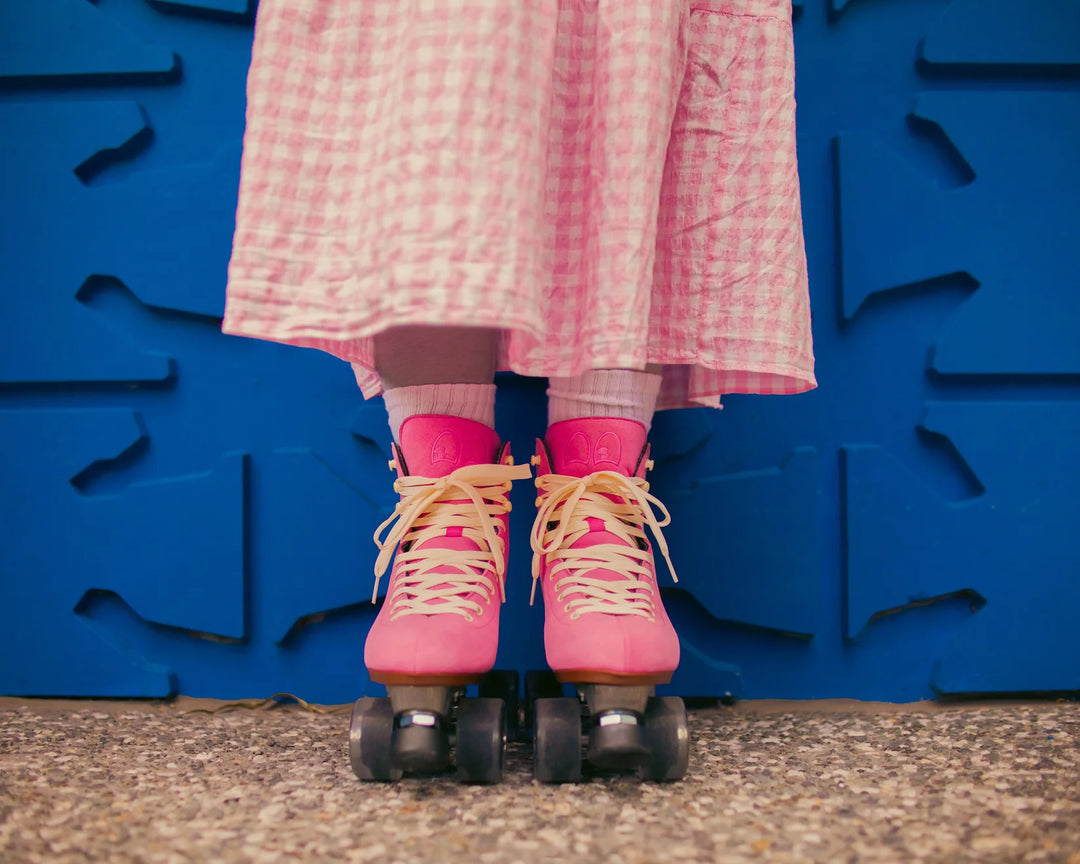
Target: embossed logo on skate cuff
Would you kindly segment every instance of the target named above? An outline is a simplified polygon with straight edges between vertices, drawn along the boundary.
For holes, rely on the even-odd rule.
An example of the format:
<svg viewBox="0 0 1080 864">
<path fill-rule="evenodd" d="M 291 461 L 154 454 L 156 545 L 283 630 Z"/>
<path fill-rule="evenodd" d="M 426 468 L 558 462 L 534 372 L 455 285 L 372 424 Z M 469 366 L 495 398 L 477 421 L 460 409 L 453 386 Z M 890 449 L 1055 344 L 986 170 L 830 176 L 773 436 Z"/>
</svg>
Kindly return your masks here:
<svg viewBox="0 0 1080 864">
<path fill-rule="evenodd" d="M 445 431 L 438 435 L 432 445 L 430 459 L 431 465 L 442 465 L 452 470 L 460 466 L 462 459 L 462 448 L 460 440 L 453 431 Z"/>
<path fill-rule="evenodd" d="M 577 431 L 568 439 L 564 452 L 564 461 L 566 465 L 577 464 L 588 470 L 609 468 L 620 469 L 622 456 L 622 442 L 618 435 L 612 432 L 603 432 L 593 444 L 585 432 Z"/>
</svg>

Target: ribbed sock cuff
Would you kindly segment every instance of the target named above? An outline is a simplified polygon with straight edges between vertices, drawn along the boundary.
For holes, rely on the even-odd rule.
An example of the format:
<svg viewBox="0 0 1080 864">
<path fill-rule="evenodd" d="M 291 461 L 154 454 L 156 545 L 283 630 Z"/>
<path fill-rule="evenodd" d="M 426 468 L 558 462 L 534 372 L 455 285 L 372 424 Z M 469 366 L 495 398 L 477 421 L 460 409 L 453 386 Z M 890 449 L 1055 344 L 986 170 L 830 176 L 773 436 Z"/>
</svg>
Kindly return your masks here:
<svg viewBox="0 0 1080 864">
<path fill-rule="evenodd" d="M 479 422 L 493 429 L 495 421 L 494 410 L 496 388 L 495 384 L 429 384 L 389 389 L 384 392 L 383 396 L 389 417 L 389 424 L 395 441 L 399 442 L 400 427 L 409 417 L 417 415 L 446 415 L 463 418 Z"/>
<path fill-rule="evenodd" d="M 662 379 L 662 375 L 632 370 L 590 370 L 580 375 L 567 378 L 553 377 L 549 379 L 548 396 L 548 411 L 549 425 L 565 420 L 589 417 L 612 417 L 637 420 L 650 430 Z"/>
</svg>

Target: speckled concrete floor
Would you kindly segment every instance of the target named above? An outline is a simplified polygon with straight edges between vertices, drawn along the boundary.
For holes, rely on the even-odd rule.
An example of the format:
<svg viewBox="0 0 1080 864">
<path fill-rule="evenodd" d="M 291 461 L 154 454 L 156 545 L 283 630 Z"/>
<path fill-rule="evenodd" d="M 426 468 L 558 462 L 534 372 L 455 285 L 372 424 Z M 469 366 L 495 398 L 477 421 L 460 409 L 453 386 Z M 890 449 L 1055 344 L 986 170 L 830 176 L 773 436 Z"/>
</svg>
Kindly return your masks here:
<svg viewBox="0 0 1080 864">
<path fill-rule="evenodd" d="M 182 714 L 191 703 L 168 705 L 30 702 L 0 699 L 0 861 L 242 861 L 301 860 L 517 862 L 558 859 L 586 862 L 699 861 L 722 862 L 1015 861 L 1080 863 L 1080 704 L 1046 704 L 905 708 L 826 703 L 759 704 L 692 712 L 692 773 L 685 782 L 661 786 L 628 779 L 599 779 L 579 785 L 547 787 L 533 783 L 528 749 L 512 746 L 506 781 L 499 787 L 462 787 L 449 778 L 409 779 L 395 785 L 362 785 L 353 778 L 345 755 L 348 714 L 314 715 L 294 707 L 212 714 Z"/>
</svg>

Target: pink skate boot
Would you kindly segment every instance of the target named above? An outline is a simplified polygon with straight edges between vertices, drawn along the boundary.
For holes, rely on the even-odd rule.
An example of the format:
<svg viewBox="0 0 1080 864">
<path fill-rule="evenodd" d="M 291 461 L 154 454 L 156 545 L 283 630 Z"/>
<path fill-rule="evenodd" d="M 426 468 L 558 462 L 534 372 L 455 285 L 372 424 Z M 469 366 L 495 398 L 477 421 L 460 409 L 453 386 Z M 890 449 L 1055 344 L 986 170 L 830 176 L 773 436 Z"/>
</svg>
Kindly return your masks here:
<svg viewBox="0 0 1080 864">
<path fill-rule="evenodd" d="M 420 414 L 405 421 L 390 466 L 399 474 L 393 488 L 402 496 L 393 514 L 374 534 L 380 552 L 376 564 L 375 601 L 379 579 L 395 557 L 385 601 L 368 634 L 364 658 L 371 680 L 388 686 L 388 699 L 361 699 L 354 705 L 351 753 L 355 772 L 363 779 L 397 779 L 402 771 L 429 772 L 443 770 L 449 763 L 449 740 L 456 722 L 458 775 L 469 782 L 496 782 L 501 776 L 506 721 L 502 699 L 463 699 L 465 685 L 478 682 L 493 666 L 497 652 L 500 604 L 504 600 L 508 545 L 508 496 L 513 480 L 532 476 L 529 466 L 514 466 L 507 444 L 500 445 L 496 433 L 481 423 L 457 417 Z"/>
<path fill-rule="evenodd" d="M 644 425 L 634 420 L 585 417 L 552 424 L 544 442 L 537 441 L 537 516 L 532 533 L 534 594 L 539 580 L 545 606 L 545 645 L 548 662 L 559 682 L 574 684 L 587 708 L 588 762 L 603 769 L 637 768 L 646 779 L 678 779 L 685 775 L 688 753 L 685 709 L 680 699 L 654 697 L 654 685 L 668 683 L 679 662 L 679 642 L 659 594 L 653 551 L 646 524 L 675 577 L 661 528 L 671 521 L 665 506 L 649 492 L 645 474 L 652 466 Z M 536 704 L 536 769 L 538 779 L 550 782 L 570 781 L 581 770 L 577 731 L 565 732 L 579 715 L 577 700 L 541 699 Z"/>
</svg>

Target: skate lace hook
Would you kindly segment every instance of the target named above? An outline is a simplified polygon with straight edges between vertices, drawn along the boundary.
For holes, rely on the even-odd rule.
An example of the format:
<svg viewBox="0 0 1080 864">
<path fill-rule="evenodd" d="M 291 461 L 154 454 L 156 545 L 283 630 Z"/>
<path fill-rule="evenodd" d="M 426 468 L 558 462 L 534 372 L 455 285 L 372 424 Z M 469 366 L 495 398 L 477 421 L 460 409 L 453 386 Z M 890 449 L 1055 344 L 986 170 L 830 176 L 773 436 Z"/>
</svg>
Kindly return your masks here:
<svg viewBox="0 0 1080 864">
<path fill-rule="evenodd" d="M 539 508 L 530 539 L 534 553 L 532 561 L 532 587 L 530 605 L 534 602 L 542 557 L 561 548 L 576 511 L 587 493 L 613 494 L 633 503 L 648 525 L 667 564 L 674 583 L 678 580 L 661 528 L 671 523 L 670 513 L 660 500 L 648 492 L 649 485 L 643 478 L 629 477 L 613 471 L 599 471 L 580 478 L 553 474 L 538 477 L 536 482 L 542 493 L 538 501 Z M 558 522 L 558 527 L 545 542 L 544 537 L 549 522 Z M 662 522 L 656 518 L 653 505 L 659 508 L 663 516 Z M 588 508 L 593 503 L 585 498 L 584 507 Z M 561 504 L 561 514 L 555 515 Z"/>
<path fill-rule="evenodd" d="M 379 584 L 399 544 L 411 531 L 416 521 L 440 499 L 453 500 L 467 497 L 474 505 L 481 530 L 491 549 L 498 548 L 498 537 L 489 509 L 494 509 L 500 514 L 511 510 L 507 496 L 513 480 L 532 477 L 529 465 L 499 465 L 483 464 L 462 467 L 443 477 L 433 478 L 404 476 L 395 481 L 393 490 L 403 496 L 396 505 L 393 514 L 376 529 L 373 539 L 380 551 L 375 564 L 375 582 L 371 601 L 376 604 Z M 500 598 L 505 603 L 505 565 L 502 555 L 494 555 L 493 565 L 499 578 Z M 493 494 L 489 491 L 489 504 L 477 487 L 487 488 L 500 487 L 500 491 Z M 382 539 L 381 536 L 396 520 L 397 524 Z"/>
</svg>

